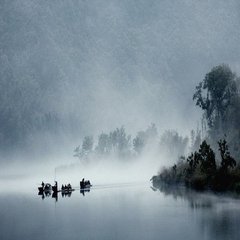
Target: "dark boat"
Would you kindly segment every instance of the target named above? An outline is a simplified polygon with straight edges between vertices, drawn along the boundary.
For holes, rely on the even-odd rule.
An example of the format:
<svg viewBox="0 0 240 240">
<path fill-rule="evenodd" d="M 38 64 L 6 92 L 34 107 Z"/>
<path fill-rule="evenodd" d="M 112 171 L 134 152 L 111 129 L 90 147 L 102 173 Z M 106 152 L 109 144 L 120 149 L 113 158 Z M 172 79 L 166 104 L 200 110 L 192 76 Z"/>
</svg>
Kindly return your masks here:
<svg viewBox="0 0 240 240">
<path fill-rule="evenodd" d="M 51 184 L 47 183 L 47 185 L 46 183 L 44 187 L 38 187 L 39 193 L 48 192 L 49 192 L 53 189 L 52 188 Z"/>
<path fill-rule="evenodd" d="M 44 190 L 43 187 L 38 187 L 39 193 L 43 193 Z"/>
<path fill-rule="evenodd" d="M 70 189 L 61 189 L 62 194 L 63 193 L 67 193 L 75 191 L 76 190 L 72 188 Z"/>
<path fill-rule="evenodd" d="M 83 190 L 90 189 L 91 185 L 92 186 L 89 180 L 85 181 L 81 181 L 80 184 L 80 189 Z"/>
<path fill-rule="evenodd" d="M 64 193 L 68 193 L 73 191 L 76 190 L 72 188 L 71 184 L 70 184 L 63 186 L 62 184 L 61 192 Z"/>
<path fill-rule="evenodd" d="M 54 192 L 58 192 L 58 187 L 56 186 L 52 186 L 53 193 Z"/>
</svg>

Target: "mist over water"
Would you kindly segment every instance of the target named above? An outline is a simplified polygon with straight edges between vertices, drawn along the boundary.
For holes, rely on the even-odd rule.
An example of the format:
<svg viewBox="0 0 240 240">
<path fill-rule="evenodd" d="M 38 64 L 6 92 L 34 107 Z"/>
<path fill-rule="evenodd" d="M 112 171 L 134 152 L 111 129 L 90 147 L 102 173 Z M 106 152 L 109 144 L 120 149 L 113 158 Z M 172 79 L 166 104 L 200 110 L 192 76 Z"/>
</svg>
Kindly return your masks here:
<svg viewBox="0 0 240 240">
<path fill-rule="evenodd" d="M 0 207 L 0 239 L 113 239 L 228 239 L 237 240 L 239 236 L 239 196 L 216 195 L 211 193 L 198 193 L 187 189 L 157 188 L 151 186 L 150 179 L 164 166 L 171 166 L 190 150 L 190 130 L 200 130 L 202 113 L 196 106 L 192 99 L 195 87 L 214 66 L 224 63 L 228 64 L 235 73 L 240 74 L 240 27 L 240 2 L 236 0 L 226 1 L 222 0 L 202 1 L 184 0 L 162 1 L 150 0 L 90 0 L 47 1 L 29 0 L 0 0 L 0 180 L 1 184 Z M 75 190 L 71 193 L 37 194 L 42 182 L 53 184 L 56 180 L 59 186 L 70 183 Z M 81 178 L 89 179 L 93 185 L 89 191 L 80 191 Z M 93 141 L 91 147 L 83 149 L 85 137 Z M 99 142 L 101 133 L 107 142 L 101 150 Z M 156 129 L 154 137 L 148 135 L 151 128 Z"/>
<path fill-rule="evenodd" d="M 84 196 L 77 191 L 73 192 L 70 197 L 63 197 L 59 196 L 57 202 L 51 196 L 44 199 L 36 194 L 28 193 L 7 193 L 1 194 L 0 201 L 2 207 L 0 209 L 1 216 L 0 220 L 1 226 L 1 230 L 0 235 L 1 239 L 16 239 L 16 237 L 27 239 L 39 239 L 52 237 L 50 239 L 65 239 L 70 237 L 72 239 L 143 239 L 157 239 L 161 238 L 168 239 L 202 239 L 206 240 L 218 238 L 219 239 L 230 239 L 237 240 L 239 236 L 239 229 L 237 226 L 239 223 L 239 199 L 235 199 L 223 196 L 219 197 L 206 193 L 204 194 L 192 192 L 164 192 L 154 191 L 144 184 L 136 184 L 122 187 L 118 186 L 113 187 L 93 189 Z"/>
</svg>

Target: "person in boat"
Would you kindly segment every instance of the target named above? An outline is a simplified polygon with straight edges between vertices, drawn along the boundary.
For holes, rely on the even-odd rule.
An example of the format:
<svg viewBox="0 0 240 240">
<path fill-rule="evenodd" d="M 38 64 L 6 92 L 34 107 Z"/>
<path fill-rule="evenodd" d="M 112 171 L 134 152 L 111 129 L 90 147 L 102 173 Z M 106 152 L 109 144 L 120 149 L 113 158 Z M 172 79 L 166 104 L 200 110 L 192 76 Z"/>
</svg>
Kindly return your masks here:
<svg viewBox="0 0 240 240">
<path fill-rule="evenodd" d="M 63 192 L 64 189 L 64 185 L 62 183 L 62 187 L 61 188 Z"/>
<path fill-rule="evenodd" d="M 91 186 L 90 180 L 89 180 L 85 182 L 85 186 L 88 185 L 86 186 Z"/>
<path fill-rule="evenodd" d="M 57 181 L 55 181 L 55 185 L 53 186 L 52 190 L 56 192 L 58 191 L 58 185 Z"/>
<path fill-rule="evenodd" d="M 68 187 L 68 190 L 72 190 L 70 189 L 72 188 L 70 182 L 67 187 Z"/>
<path fill-rule="evenodd" d="M 45 184 L 44 184 L 43 180 L 41 184 L 41 185 L 44 190 L 44 188 Z"/>
<path fill-rule="evenodd" d="M 83 188 L 84 188 L 85 184 L 84 179 L 84 177 L 80 183 L 80 187 Z"/>
</svg>

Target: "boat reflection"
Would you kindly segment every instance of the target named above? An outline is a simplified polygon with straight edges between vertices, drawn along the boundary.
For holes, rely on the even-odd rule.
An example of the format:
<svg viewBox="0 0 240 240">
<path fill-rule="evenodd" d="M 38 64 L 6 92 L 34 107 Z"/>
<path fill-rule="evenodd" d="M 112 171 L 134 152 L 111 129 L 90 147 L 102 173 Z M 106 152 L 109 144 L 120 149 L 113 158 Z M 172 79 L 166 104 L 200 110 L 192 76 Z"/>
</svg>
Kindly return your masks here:
<svg viewBox="0 0 240 240">
<path fill-rule="evenodd" d="M 57 203 L 58 199 L 58 194 L 61 194 L 62 198 L 71 197 L 74 190 L 73 188 L 71 191 L 61 191 L 63 190 L 55 191 L 50 190 L 46 191 L 40 191 L 39 190 L 38 195 L 41 196 L 42 200 L 44 200 L 46 198 L 50 198 L 48 197 L 54 198 Z M 85 196 L 85 194 L 90 192 L 90 188 L 85 188 L 87 189 L 80 189 L 80 194 L 83 196 Z"/>
<path fill-rule="evenodd" d="M 50 197 L 54 198 L 57 203 L 58 199 L 58 192 L 46 191 L 41 191 L 43 192 L 39 192 L 38 195 L 41 196 L 42 200 L 44 200 L 46 198 Z"/>
<path fill-rule="evenodd" d="M 86 192 L 90 192 L 90 188 L 85 188 L 87 189 L 80 189 L 80 192 L 84 197 Z"/>
</svg>

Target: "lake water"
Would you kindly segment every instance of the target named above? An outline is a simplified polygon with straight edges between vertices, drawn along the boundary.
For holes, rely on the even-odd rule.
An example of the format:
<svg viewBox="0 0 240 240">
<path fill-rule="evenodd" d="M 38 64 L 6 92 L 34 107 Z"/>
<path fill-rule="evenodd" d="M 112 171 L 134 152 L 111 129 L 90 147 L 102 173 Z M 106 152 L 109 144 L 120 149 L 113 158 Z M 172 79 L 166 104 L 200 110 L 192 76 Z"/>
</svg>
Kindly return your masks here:
<svg viewBox="0 0 240 240">
<path fill-rule="evenodd" d="M 1 193 L 0 198 L 0 240 L 21 239 L 27 240 L 42 239 L 60 240 L 63 239 L 105 239 L 162 239 L 166 240 L 171 239 L 185 240 L 186 239 L 202 240 L 213 239 L 235 240 L 240 239 L 240 200 L 237 198 L 206 193 L 198 193 L 181 189 L 170 189 L 166 188 L 161 190 L 152 189 L 149 183 L 140 183 L 136 184 L 124 184 L 102 185 L 93 187 L 90 192 L 86 192 L 84 196 L 79 190 L 74 191 L 71 196 L 63 196 L 58 193 L 58 199 L 52 198 L 51 196 L 43 198 L 37 194 L 37 189 L 31 189 L 25 192 L 6 191 Z"/>
</svg>

